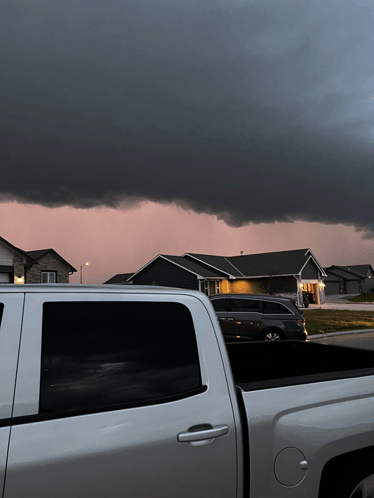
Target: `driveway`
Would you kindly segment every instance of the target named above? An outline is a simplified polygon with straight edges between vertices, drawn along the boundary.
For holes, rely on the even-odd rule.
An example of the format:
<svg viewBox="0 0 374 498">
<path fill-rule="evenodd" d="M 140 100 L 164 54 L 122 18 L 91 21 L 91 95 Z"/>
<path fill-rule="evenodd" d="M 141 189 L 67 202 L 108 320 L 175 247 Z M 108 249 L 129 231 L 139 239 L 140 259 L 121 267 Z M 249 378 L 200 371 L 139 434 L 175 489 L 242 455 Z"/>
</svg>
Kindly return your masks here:
<svg viewBox="0 0 374 498">
<path fill-rule="evenodd" d="M 344 295 L 344 298 L 340 295 L 327 295 L 325 298 L 325 303 L 321 305 L 315 305 L 313 304 L 309 305 L 308 309 L 321 309 L 344 310 L 349 310 L 370 311 L 374 311 L 374 302 L 364 303 L 353 303 L 349 301 L 349 298 L 357 295 L 356 293 L 351 295 Z"/>
</svg>

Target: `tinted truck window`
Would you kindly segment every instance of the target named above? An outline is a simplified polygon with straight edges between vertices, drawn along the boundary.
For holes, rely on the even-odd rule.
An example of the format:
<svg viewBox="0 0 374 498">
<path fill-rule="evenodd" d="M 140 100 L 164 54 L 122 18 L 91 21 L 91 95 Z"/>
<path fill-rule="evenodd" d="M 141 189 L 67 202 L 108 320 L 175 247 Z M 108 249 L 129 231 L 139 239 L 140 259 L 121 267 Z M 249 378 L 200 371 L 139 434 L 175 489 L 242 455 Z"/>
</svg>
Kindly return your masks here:
<svg viewBox="0 0 374 498">
<path fill-rule="evenodd" d="M 182 397 L 201 387 L 201 381 L 197 348 L 192 318 L 188 308 L 178 303 L 148 302 L 60 302 L 43 304 L 43 315 L 40 406 L 40 413 L 90 409 L 132 404 L 149 404 L 177 396 Z"/>
</svg>

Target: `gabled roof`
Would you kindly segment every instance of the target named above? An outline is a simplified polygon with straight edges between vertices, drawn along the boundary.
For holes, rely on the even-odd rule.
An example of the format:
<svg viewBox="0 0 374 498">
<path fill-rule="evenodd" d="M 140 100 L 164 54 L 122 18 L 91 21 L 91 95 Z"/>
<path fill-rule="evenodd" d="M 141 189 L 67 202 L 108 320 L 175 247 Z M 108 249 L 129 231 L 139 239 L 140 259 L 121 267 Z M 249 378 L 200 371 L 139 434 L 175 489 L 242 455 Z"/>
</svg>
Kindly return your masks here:
<svg viewBox="0 0 374 498">
<path fill-rule="evenodd" d="M 362 265 L 355 265 L 345 266 L 344 268 L 358 272 L 358 273 L 363 275 L 365 277 L 369 271 L 370 269 L 373 274 L 374 274 L 374 271 L 371 265 L 369 264 L 366 264 Z"/>
<path fill-rule="evenodd" d="M 197 262 L 202 262 L 214 269 L 219 271 L 225 273 L 226 276 L 243 277 L 244 275 L 229 261 L 230 259 L 223 256 L 210 255 L 202 254 L 189 253 L 185 253 L 182 257 L 188 260 L 193 260 Z"/>
<path fill-rule="evenodd" d="M 309 248 L 304 249 L 244 255 L 228 257 L 185 253 L 183 257 L 188 258 L 193 258 L 218 270 L 224 271 L 227 275 L 230 274 L 237 278 L 244 277 L 254 277 L 297 275 L 301 272 L 311 258 L 325 277 L 325 272 Z"/>
<path fill-rule="evenodd" d="M 193 261 L 182 256 L 166 255 L 159 254 L 139 270 L 130 277 L 127 281 L 131 280 L 134 277 L 155 261 L 157 259 L 161 258 L 189 272 L 195 274 L 199 278 L 225 278 L 224 272 L 220 272 L 206 266 L 196 261 Z"/>
<path fill-rule="evenodd" d="M 226 276 L 225 272 L 221 270 L 216 271 L 215 269 L 207 267 L 207 266 L 202 264 L 197 261 L 193 261 L 182 256 L 159 255 L 173 263 L 178 265 L 181 267 L 190 271 L 198 276 L 208 278 L 225 278 Z"/>
<path fill-rule="evenodd" d="M 0 236 L 0 242 L 8 248 L 8 249 L 25 258 L 29 264 L 34 264 L 37 262 L 28 253 L 16 247 Z"/>
<path fill-rule="evenodd" d="M 337 274 L 335 273 L 334 272 L 334 268 L 335 270 L 337 269 L 359 278 L 364 278 L 366 277 L 362 274 L 352 269 L 352 267 L 348 267 L 336 265 L 333 265 L 325 269 L 325 271 L 332 274 Z M 340 275 L 339 276 L 344 279 L 346 277 L 344 277 Z"/>
<path fill-rule="evenodd" d="M 77 270 L 73 267 L 52 248 L 47 249 L 38 250 L 30 251 L 25 251 L 25 255 L 26 254 L 35 260 L 34 263 L 36 262 L 44 256 L 48 254 L 50 254 L 59 259 L 61 263 L 68 267 L 70 272 L 76 272 Z"/>
<path fill-rule="evenodd" d="M 130 279 L 134 273 L 134 272 L 130 273 L 117 274 L 105 282 L 103 283 L 106 284 L 121 284 L 126 283 L 126 281 Z"/>
</svg>

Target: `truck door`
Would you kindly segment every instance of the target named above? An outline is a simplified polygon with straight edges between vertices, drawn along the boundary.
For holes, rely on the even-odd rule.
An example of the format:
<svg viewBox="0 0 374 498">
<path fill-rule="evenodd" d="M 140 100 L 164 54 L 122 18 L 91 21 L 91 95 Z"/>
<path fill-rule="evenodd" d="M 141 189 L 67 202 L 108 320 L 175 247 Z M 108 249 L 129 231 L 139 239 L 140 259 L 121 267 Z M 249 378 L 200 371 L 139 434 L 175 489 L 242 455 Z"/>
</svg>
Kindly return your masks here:
<svg viewBox="0 0 374 498">
<path fill-rule="evenodd" d="M 208 313 L 199 300 L 192 296 L 107 293 L 103 294 L 84 292 L 62 294 L 28 294 L 26 301 L 11 435 L 4 498 L 23 498 L 27 496 L 42 498 L 124 498 L 191 498 L 236 497 L 236 444 L 234 419 L 219 351 Z"/>
<path fill-rule="evenodd" d="M 0 293 L 0 376 L 1 380 L 0 385 L 0 487 L 3 489 L 10 433 L 10 424 L 12 412 L 16 372 L 17 359 L 19 350 L 20 333 L 21 329 L 22 308 L 24 297 L 23 293 Z"/>
</svg>

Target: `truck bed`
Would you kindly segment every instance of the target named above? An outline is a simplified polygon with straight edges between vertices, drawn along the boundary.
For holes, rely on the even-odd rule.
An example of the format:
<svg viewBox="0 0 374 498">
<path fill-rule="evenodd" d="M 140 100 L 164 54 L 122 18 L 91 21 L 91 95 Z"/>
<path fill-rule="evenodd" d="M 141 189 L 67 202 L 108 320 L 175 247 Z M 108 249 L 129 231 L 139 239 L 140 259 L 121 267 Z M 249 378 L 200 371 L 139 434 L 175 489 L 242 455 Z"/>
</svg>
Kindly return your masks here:
<svg viewBox="0 0 374 498">
<path fill-rule="evenodd" d="M 299 341 L 279 341 L 275 342 L 243 342 L 226 344 L 236 385 L 240 386 L 244 391 L 248 391 L 332 380 L 370 375 L 374 375 L 374 351 Z"/>
</svg>

